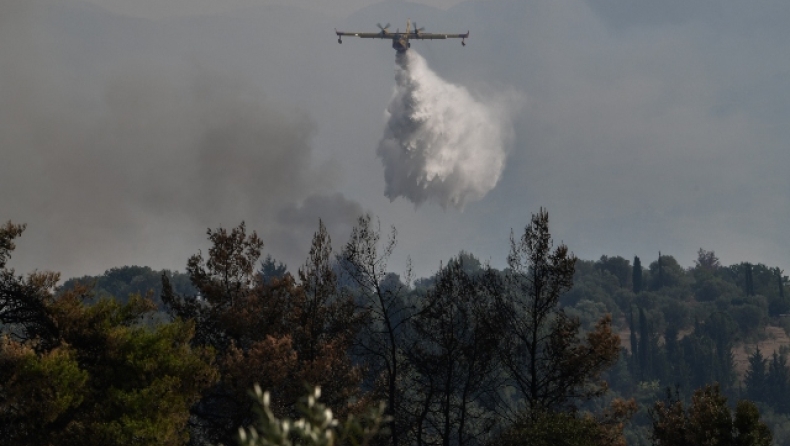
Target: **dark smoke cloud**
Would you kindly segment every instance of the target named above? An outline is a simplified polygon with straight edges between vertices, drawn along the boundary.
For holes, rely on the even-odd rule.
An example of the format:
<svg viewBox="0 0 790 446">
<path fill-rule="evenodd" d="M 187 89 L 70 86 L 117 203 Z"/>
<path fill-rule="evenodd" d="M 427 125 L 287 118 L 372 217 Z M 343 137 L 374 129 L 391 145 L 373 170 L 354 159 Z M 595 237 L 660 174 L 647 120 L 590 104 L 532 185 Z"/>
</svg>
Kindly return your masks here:
<svg viewBox="0 0 790 446">
<path fill-rule="evenodd" d="M 311 141 L 315 126 L 304 113 L 271 102 L 242 81 L 195 66 L 185 69 L 149 62 L 125 63 L 106 78 L 96 75 L 96 89 L 76 94 L 69 90 L 68 70 L 52 59 L 40 3 L 24 4 L 15 0 L 0 6 L 0 143 L 4 157 L 0 167 L 0 218 L 30 223 L 16 256 L 25 269 L 36 267 L 62 270 L 66 274 L 97 273 L 108 267 L 131 263 L 146 263 L 156 267 L 181 267 L 189 254 L 204 246 L 205 227 L 230 226 L 246 219 L 249 228 L 258 230 L 275 256 L 291 264 L 302 260 L 306 243 L 284 243 L 280 240 L 309 240 L 323 211 L 333 228 L 340 231 L 361 212 L 360 206 L 338 195 L 318 196 L 313 194 L 332 189 L 339 174 L 330 164 L 315 165 Z"/>
</svg>

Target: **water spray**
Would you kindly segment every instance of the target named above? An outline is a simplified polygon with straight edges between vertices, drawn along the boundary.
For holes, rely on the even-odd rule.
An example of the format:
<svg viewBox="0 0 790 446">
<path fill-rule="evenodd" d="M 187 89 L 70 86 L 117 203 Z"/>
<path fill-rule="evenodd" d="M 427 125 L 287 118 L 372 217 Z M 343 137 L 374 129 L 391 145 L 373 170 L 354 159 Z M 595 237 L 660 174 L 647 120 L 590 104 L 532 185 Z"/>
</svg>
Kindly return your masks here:
<svg viewBox="0 0 790 446">
<path fill-rule="evenodd" d="M 431 200 L 445 208 L 449 206 L 461 209 L 469 202 L 481 199 L 496 186 L 503 171 L 507 154 L 506 146 L 512 132 L 506 107 L 476 99 L 466 88 L 445 81 L 430 69 L 425 60 L 415 50 L 397 53 L 396 86 L 386 113 L 387 123 L 384 135 L 376 151 L 385 166 L 386 196 L 392 200 L 402 196 L 417 205 Z"/>
</svg>

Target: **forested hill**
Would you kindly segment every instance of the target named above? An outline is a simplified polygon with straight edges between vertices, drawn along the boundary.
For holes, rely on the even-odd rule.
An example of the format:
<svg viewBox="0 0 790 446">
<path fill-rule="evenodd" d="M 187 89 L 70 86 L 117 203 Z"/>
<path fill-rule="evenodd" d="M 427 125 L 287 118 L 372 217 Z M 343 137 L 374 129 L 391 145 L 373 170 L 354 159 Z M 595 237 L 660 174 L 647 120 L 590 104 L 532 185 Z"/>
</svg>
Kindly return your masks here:
<svg viewBox="0 0 790 446">
<path fill-rule="evenodd" d="M 25 227 L 8 223 L 0 229 L 0 433 L 18 444 L 58 444 L 88 438 L 87 444 L 127 444 L 129 439 L 146 438 L 141 444 L 234 444 L 239 427 L 250 426 L 256 413 L 249 393 L 255 383 L 271 391 L 271 407 L 277 417 L 297 414 L 305 384 L 321 386 L 324 401 L 340 418 L 362 414 L 382 400 L 386 407 L 388 445 L 441 444 L 464 446 L 543 444 L 593 445 L 694 444 L 714 427 L 717 444 L 790 445 L 790 368 L 787 363 L 788 280 L 779 268 L 747 263 L 723 266 L 713 252 L 700 249 L 694 265 L 685 269 L 672 256 L 658 254 L 654 261 L 604 256 L 597 260 L 578 260 L 566 245 L 552 242 L 547 211 L 541 210 L 512 242 L 506 269 L 496 270 L 464 251 L 443 264 L 435 275 L 417 279 L 395 273 L 388 262 L 396 245 L 395 232 L 383 234 L 369 215 L 362 216 L 342 249 L 334 249 L 325 226 L 320 222 L 307 261 L 292 270 L 268 256 L 263 260 L 263 241 L 243 225 L 207 231 L 212 248 L 187 259 L 184 273 L 133 266 L 111 268 L 103 276 L 68 279 L 59 287 L 57 273 L 35 272 L 23 277 L 5 265 Z"/>
<path fill-rule="evenodd" d="M 196 290 L 185 273 L 166 270 L 154 270 L 149 267 L 141 266 L 125 266 L 108 269 L 102 276 L 83 276 L 66 280 L 60 288 L 61 293 L 73 290 L 77 284 L 87 285 L 91 288 L 93 301 L 103 298 L 112 298 L 123 303 L 128 302 L 130 296 L 137 295 L 151 298 L 160 310 L 164 310 L 161 299 L 162 289 L 162 276 L 166 275 L 170 280 L 171 284 L 178 293 L 195 294 Z"/>
<path fill-rule="evenodd" d="M 597 261 L 577 260 L 573 288 L 564 294 L 561 300 L 566 312 L 579 318 L 588 330 L 604 313 L 611 313 L 622 341 L 623 350 L 620 361 L 609 373 L 608 380 L 614 395 L 637 398 L 643 408 L 666 393 L 668 386 L 687 396 L 706 383 L 717 382 L 732 400 L 742 398 L 759 402 L 764 416 L 773 427 L 775 444 L 790 444 L 790 390 L 788 378 L 790 374 L 786 358 L 790 350 L 790 302 L 788 278 L 779 267 L 743 262 L 727 266 L 721 264 L 714 252 L 700 249 L 693 266 L 684 269 L 672 255 L 658 254 L 650 260 L 603 256 Z M 646 438 L 648 421 L 646 411 L 639 411 L 630 428 L 632 445 Z"/>
<path fill-rule="evenodd" d="M 763 345 L 769 340 L 780 341 L 784 338 L 775 328 L 790 332 L 790 298 L 787 277 L 780 268 L 743 262 L 727 266 L 721 265 L 714 252 L 701 249 L 693 267 L 683 268 L 673 256 L 664 254 L 644 266 L 638 256 L 631 260 L 618 256 L 603 255 L 597 260 L 577 259 L 572 288 L 561 296 L 561 302 L 566 312 L 580 319 L 585 329 L 591 329 L 604 314 L 611 314 L 628 353 L 651 348 L 648 338 L 658 343 L 652 355 L 658 355 L 648 363 L 644 363 L 650 355 L 642 354 L 640 376 L 665 373 L 668 366 L 661 357 L 666 339 L 675 337 L 679 341 L 705 327 L 712 320 L 724 330 L 716 336 L 726 336 L 726 342 L 734 349 L 740 345 Z M 186 273 L 166 270 L 160 271 L 142 266 L 125 266 L 110 268 L 102 275 L 66 279 L 60 291 L 72 290 L 77 283 L 91 285 L 95 298 L 112 297 L 125 303 L 130 295 L 150 296 L 161 310 L 162 275 L 167 275 L 176 293 L 187 295 L 197 293 Z M 288 271 L 285 265 L 267 256 L 257 267 L 257 274 L 267 279 L 284 276 Z M 459 257 L 470 272 L 481 271 L 484 265 L 472 254 L 461 250 Z M 415 293 L 434 284 L 437 276 L 414 279 L 412 288 Z M 631 344 L 632 327 L 637 344 Z"/>
<path fill-rule="evenodd" d="M 745 397 L 763 403 L 776 428 L 781 428 L 782 415 L 790 414 L 790 369 L 785 356 L 790 352 L 790 297 L 787 277 L 780 268 L 743 262 L 727 266 L 721 264 L 714 251 L 700 250 L 693 266 L 684 268 L 672 255 L 661 254 L 651 261 L 603 255 L 597 260 L 577 260 L 572 288 L 561 296 L 561 305 L 568 314 L 579 319 L 584 330 L 590 331 L 605 314 L 612 314 L 614 327 L 620 336 L 623 349 L 620 362 L 607 374 L 613 395 L 641 398 L 645 408 L 654 400 L 663 396 L 668 385 L 686 394 L 708 383 L 718 382 L 725 394 L 734 399 Z M 125 302 L 130 294 L 150 295 L 162 312 L 161 278 L 164 273 L 179 294 L 192 294 L 196 292 L 185 273 L 153 270 L 147 267 L 128 266 L 107 270 L 104 275 L 68 279 L 61 288 L 66 291 L 78 283 L 92 284 L 97 297 L 113 296 Z M 286 266 L 268 257 L 257 266 L 259 275 L 267 280 L 286 275 Z M 480 273 L 485 267 L 472 254 L 462 251 L 457 258 L 469 273 Z M 437 276 L 415 279 L 410 291 L 417 295 L 435 284 Z M 629 431 L 634 441 L 645 438 L 646 432 L 638 433 L 640 418 L 637 414 L 636 423 Z M 389 280 L 400 280 L 394 274 Z M 762 374 L 754 368 L 762 367 Z"/>
</svg>

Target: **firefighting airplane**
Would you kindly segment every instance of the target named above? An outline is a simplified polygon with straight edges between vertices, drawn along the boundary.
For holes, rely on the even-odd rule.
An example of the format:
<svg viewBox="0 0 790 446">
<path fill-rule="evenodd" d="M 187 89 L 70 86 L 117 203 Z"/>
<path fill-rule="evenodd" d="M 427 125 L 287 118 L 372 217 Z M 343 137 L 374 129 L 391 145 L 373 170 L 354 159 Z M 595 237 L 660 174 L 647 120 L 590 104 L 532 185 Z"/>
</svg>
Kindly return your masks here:
<svg viewBox="0 0 790 446">
<path fill-rule="evenodd" d="M 392 47 L 400 53 L 407 51 L 410 46 L 409 39 L 437 39 L 460 38 L 463 46 L 465 46 L 465 39 L 469 37 L 469 32 L 462 34 L 423 33 L 424 28 L 417 28 L 416 21 L 412 30 L 410 20 L 407 20 L 406 30 L 403 34 L 398 30 L 393 33 L 388 30 L 390 23 L 384 26 L 377 24 L 381 32 L 373 33 L 359 33 L 335 31 L 338 37 L 338 43 L 342 44 L 342 36 L 350 36 L 364 38 L 392 39 Z"/>
</svg>

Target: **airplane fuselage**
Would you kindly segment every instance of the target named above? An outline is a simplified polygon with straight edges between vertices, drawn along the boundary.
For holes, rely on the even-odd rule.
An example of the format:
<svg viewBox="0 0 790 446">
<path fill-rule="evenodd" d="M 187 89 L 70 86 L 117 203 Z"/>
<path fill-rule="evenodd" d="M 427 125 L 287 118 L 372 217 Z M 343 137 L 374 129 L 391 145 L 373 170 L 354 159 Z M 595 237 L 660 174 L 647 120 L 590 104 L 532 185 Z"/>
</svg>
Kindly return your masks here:
<svg viewBox="0 0 790 446">
<path fill-rule="evenodd" d="M 410 47 L 409 39 L 407 35 L 401 35 L 393 37 L 392 42 L 392 48 L 399 52 L 403 52 L 407 51 Z"/>
<path fill-rule="evenodd" d="M 457 38 L 461 40 L 462 45 L 465 45 L 465 39 L 469 37 L 469 32 L 462 34 L 428 33 L 422 32 L 423 28 L 419 28 L 415 25 L 413 29 L 411 27 L 411 21 L 407 20 L 406 32 L 397 31 L 393 33 L 387 30 L 388 25 L 383 27 L 379 25 L 381 31 L 376 33 L 370 33 L 342 32 L 335 30 L 338 37 L 338 43 L 342 43 L 342 36 L 349 36 L 374 39 L 392 39 L 392 48 L 400 53 L 405 52 L 410 48 L 410 39 L 424 40 Z"/>
</svg>

